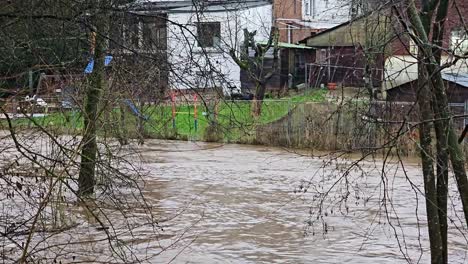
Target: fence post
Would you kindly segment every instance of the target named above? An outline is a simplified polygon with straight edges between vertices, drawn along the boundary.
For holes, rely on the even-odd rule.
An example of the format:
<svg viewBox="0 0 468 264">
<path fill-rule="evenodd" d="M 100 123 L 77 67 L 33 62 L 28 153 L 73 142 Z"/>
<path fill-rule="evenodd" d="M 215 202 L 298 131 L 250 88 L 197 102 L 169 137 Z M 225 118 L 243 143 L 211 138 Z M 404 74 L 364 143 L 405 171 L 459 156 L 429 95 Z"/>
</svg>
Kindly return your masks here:
<svg viewBox="0 0 468 264">
<path fill-rule="evenodd" d="M 194 94 L 193 98 L 194 100 L 194 127 L 195 133 L 197 136 L 198 124 L 198 120 L 197 103 L 197 94 Z"/>
<path fill-rule="evenodd" d="M 176 113 L 175 98 L 175 94 L 173 91 L 171 94 L 172 111 L 172 128 L 175 129 L 176 127 Z"/>
<path fill-rule="evenodd" d="M 467 123 L 467 119 L 466 115 L 468 114 L 468 100 L 465 100 L 464 105 L 464 114 L 465 116 L 463 120 L 464 120 L 463 127 L 463 128 L 466 127 L 466 126 L 468 122 Z"/>
<path fill-rule="evenodd" d="M 288 147 L 291 147 L 291 130 L 292 114 L 291 103 L 291 99 L 288 99 L 288 116 L 287 131 L 287 135 Z"/>
</svg>

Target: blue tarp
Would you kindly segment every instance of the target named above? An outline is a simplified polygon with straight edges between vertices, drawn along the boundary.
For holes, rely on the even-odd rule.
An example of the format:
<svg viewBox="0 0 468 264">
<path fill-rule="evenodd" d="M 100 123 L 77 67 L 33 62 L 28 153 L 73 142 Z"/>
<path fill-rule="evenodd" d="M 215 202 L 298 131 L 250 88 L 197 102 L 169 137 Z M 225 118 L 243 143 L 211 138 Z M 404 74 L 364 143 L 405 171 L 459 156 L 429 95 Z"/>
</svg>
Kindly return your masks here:
<svg viewBox="0 0 468 264">
<path fill-rule="evenodd" d="M 94 65 L 94 60 L 92 57 L 89 62 L 84 71 L 84 73 L 88 74 L 91 73 L 92 73 Z M 105 63 L 104 61 L 105 66 L 108 66 L 110 63 L 113 57 L 109 55 L 107 56 L 105 56 Z"/>
</svg>

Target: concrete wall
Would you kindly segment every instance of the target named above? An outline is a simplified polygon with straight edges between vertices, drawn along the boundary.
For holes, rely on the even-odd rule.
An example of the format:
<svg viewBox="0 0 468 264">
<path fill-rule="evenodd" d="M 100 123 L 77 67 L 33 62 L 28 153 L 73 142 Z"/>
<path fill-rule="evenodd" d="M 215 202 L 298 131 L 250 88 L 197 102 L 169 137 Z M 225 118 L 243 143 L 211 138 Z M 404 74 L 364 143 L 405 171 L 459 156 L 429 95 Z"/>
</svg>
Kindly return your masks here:
<svg viewBox="0 0 468 264">
<path fill-rule="evenodd" d="M 343 105 L 338 108 L 336 104 L 330 103 L 303 103 L 296 106 L 285 116 L 278 120 L 262 126 L 257 126 L 255 142 L 260 144 L 296 148 L 308 148 L 316 150 L 331 151 L 338 150 L 351 151 L 360 151 L 375 150 L 391 140 L 388 133 L 393 133 L 400 129 L 401 124 L 378 124 L 364 118 L 364 114 L 374 107 L 368 107 L 356 105 Z M 410 133 L 406 133 L 397 140 L 398 148 L 401 153 L 415 153 L 417 149 L 415 142 L 407 137 Z M 377 112 L 386 115 L 381 117 L 387 120 L 401 120 L 402 112 L 389 109 L 384 102 L 378 109 Z"/>
<path fill-rule="evenodd" d="M 264 41 L 268 40 L 272 22 L 272 5 L 264 5 L 242 10 L 228 10 L 213 12 L 198 13 L 194 10 L 191 12 L 179 12 L 169 13 L 168 38 L 168 60 L 171 68 L 171 72 L 169 78 L 170 88 L 175 89 L 187 89 L 210 88 L 218 87 L 220 91 L 227 93 L 230 87 L 240 87 L 240 69 L 229 55 L 229 51 L 232 49 L 239 53 L 240 46 L 243 42 L 243 29 L 246 28 L 250 31 L 257 31 L 255 41 Z M 199 47 L 196 39 L 197 33 L 196 22 L 220 22 L 221 28 L 221 38 L 219 47 L 203 48 Z M 206 77 L 197 77 L 196 75 L 201 72 L 205 72 Z"/>
</svg>

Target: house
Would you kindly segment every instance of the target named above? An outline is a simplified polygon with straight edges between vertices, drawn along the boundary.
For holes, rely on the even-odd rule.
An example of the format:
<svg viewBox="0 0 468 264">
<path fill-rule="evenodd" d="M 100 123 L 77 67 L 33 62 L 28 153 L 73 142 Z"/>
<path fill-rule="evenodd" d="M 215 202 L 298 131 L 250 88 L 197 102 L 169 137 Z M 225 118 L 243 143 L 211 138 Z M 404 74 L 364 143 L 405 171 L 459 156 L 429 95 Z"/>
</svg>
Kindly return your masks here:
<svg viewBox="0 0 468 264">
<path fill-rule="evenodd" d="M 250 32 L 256 32 L 255 41 L 268 41 L 272 24 L 272 6 L 270 2 L 259 0 L 219 1 L 163 1 L 141 1 L 130 5 L 118 24 L 114 34 L 121 39 L 115 43 L 113 54 L 118 53 L 116 60 L 116 65 L 127 65 L 127 71 L 136 71 L 141 78 L 134 79 L 149 79 L 144 75 L 149 75 L 151 80 L 145 82 L 149 89 L 157 87 L 159 91 L 166 93 L 171 90 L 176 90 L 182 92 L 195 89 L 199 92 L 229 93 L 240 89 L 240 69 L 233 58 L 233 54 L 239 56 L 242 47 L 244 35 L 243 30 L 246 29 Z M 141 87 L 141 83 L 132 85 Z"/>
<path fill-rule="evenodd" d="M 441 75 L 443 78 L 450 110 L 453 115 L 459 115 L 459 117 L 454 119 L 454 124 L 456 128 L 462 130 L 468 122 L 468 118 L 460 118 L 461 116 L 466 115 L 468 108 L 468 73 L 452 72 L 443 72 Z M 417 99 L 419 88 L 418 80 L 412 80 L 387 90 L 387 110 L 390 109 L 388 112 L 396 111 L 400 110 L 400 113 L 409 113 Z M 418 116 L 413 113 L 408 115 L 408 120 L 417 120 Z M 401 111 L 401 109 L 406 109 L 405 111 Z"/>
<path fill-rule="evenodd" d="M 316 58 L 323 59 L 323 53 L 315 54 L 316 47 L 294 44 L 303 38 L 338 25 L 362 13 L 362 1 L 318 0 L 283 0 L 267 1 L 263 0 L 177 1 L 154 0 L 138 2 L 130 6 L 130 11 L 125 13 L 114 28 L 114 35 L 122 39 L 111 45 L 118 65 L 126 65 L 126 72 L 135 72 L 133 76 L 141 76 L 127 86 L 140 87 L 139 94 L 148 94 L 151 89 L 164 93 L 170 90 L 187 91 L 195 89 L 199 92 L 214 92 L 226 94 L 236 92 L 241 88 L 246 91 L 254 89 L 252 77 L 239 67 L 233 56 L 239 58 L 244 50 L 244 29 L 251 33 L 255 33 L 254 39 L 260 46 L 270 38 L 271 28 L 274 24 L 279 30 L 279 63 L 273 63 L 271 50 L 262 61 L 263 70 L 271 70 L 272 64 L 279 65 L 273 77 L 268 80 L 267 87 L 271 90 L 279 90 L 306 82 L 306 65 L 315 62 Z M 356 74 L 353 82 L 359 85 L 362 78 Z M 154 73 L 148 78 L 142 78 L 149 72 Z M 348 51 L 350 59 L 356 57 Z"/>
<path fill-rule="evenodd" d="M 238 91 L 241 86 L 240 73 L 240 68 L 236 63 L 232 56 L 240 57 L 244 41 L 244 29 L 255 33 L 255 42 L 266 42 L 270 37 L 270 32 L 272 25 L 272 4 L 267 1 L 227 1 L 215 3 L 203 2 L 179 8 L 168 10 L 168 20 L 167 53 L 170 67 L 169 80 L 170 88 L 180 90 L 195 89 L 221 92 L 225 94 Z"/>
<path fill-rule="evenodd" d="M 308 65 L 309 85 L 332 82 L 340 83 L 344 86 L 366 85 L 379 86 L 382 97 L 385 97 L 386 91 L 416 79 L 418 75 L 417 62 L 417 46 L 403 30 L 390 5 L 381 7 L 376 11 L 372 12 L 336 26 L 306 39 L 302 42 L 309 46 L 317 48 L 317 54 L 315 63 Z M 468 49 L 468 35 L 464 30 L 458 12 L 464 16 L 468 15 L 468 3 L 460 3 L 456 8 L 451 5 L 445 27 L 443 49 L 450 52 L 442 52 L 442 63 L 450 63 L 454 60 L 451 50 L 460 55 Z M 467 59 L 460 59 L 450 67 L 445 68 L 442 72 L 468 72 Z M 324 70 L 333 73 L 335 68 L 343 71 L 337 75 L 330 74 L 322 75 L 316 72 Z M 348 77 L 355 75 L 356 79 Z"/>
<path fill-rule="evenodd" d="M 390 89 L 417 79 L 418 75 L 417 57 L 418 51 L 415 43 L 406 35 L 399 34 L 396 32 L 395 36 L 402 36 L 391 43 L 391 56 L 387 56 L 385 60 L 385 73 L 383 87 L 386 90 Z M 448 15 L 445 23 L 443 37 L 441 64 L 452 63 L 454 60 L 453 54 L 461 55 L 468 50 L 468 34 L 462 19 L 468 16 L 468 2 L 464 1 L 457 2 L 456 5 L 450 4 L 448 10 Z M 451 66 L 442 70 L 442 72 L 453 72 L 464 73 L 468 72 L 468 61 L 465 59 L 461 59 Z M 398 22 L 394 19 L 395 23 Z"/>
<path fill-rule="evenodd" d="M 287 43 L 297 43 L 302 40 L 324 30 L 337 26 L 354 18 L 363 12 L 372 1 L 355 0 L 351 1 L 333 0 L 273 0 L 274 10 L 274 17 L 276 26 L 280 29 L 280 41 Z"/>
<path fill-rule="evenodd" d="M 445 83 L 447 90 L 446 90 L 449 103 L 458 104 L 463 104 L 468 101 L 468 73 L 442 72 L 442 77 Z M 387 90 L 387 101 L 410 102 L 416 102 L 419 86 L 417 80 L 413 80 L 406 83 L 397 86 Z"/>
<path fill-rule="evenodd" d="M 114 59 L 112 71 L 113 80 L 122 80 L 114 82 L 115 89 L 129 93 L 133 96 L 138 97 L 153 101 L 165 96 L 165 93 L 169 90 L 168 79 L 169 65 L 167 55 L 167 15 L 166 11 L 171 8 L 179 7 L 181 3 L 177 2 L 169 5 L 168 2 L 161 3 L 149 2 L 142 2 L 124 8 L 125 12 L 116 12 L 110 21 L 109 53 L 113 55 Z"/>
<path fill-rule="evenodd" d="M 142 2 L 134 5 L 126 18 L 122 18 L 122 24 L 117 32 L 125 45 L 121 48 L 120 57 L 127 61 L 133 59 L 139 62 L 145 59 L 139 54 L 148 54 L 150 58 L 156 55 L 160 58 L 157 63 L 151 66 L 167 78 L 150 82 L 162 85 L 166 91 L 173 90 L 183 92 L 196 90 L 200 93 L 212 93 L 225 94 L 240 92 L 241 87 L 244 92 L 251 92 L 256 88 L 251 76 L 252 70 L 246 71 L 240 69 L 233 56 L 239 58 L 243 56 L 244 44 L 244 29 L 254 35 L 255 43 L 264 47 L 271 36 L 271 29 L 273 25 L 273 6 L 270 1 L 256 0 L 241 0 L 239 1 L 162 1 Z M 312 48 L 279 41 L 279 67 L 273 70 L 273 49 L 269 50 L 262 61 L 262 69 L 266 71 L 274 70 L 274 76 L 268 80 L 267 88 L 271 90 L 280 90 L 288 87 L 289 78 L 295 84 L 303 83 L 305 78 L 305 64 L 311 61 L 313 52 Z M 250 48 L 249 54 L 253 59 L 255 55 Z M 126 65 L 138 65 L 131 63 L 126 62 Z M 145 69 L 151 69 L 149 64 Z"/>
<path fill-rule="evenodd" d="M 358 18 L 346 22 L 339 25 L 323 31 L 301 41 L 308 46 L 316 49 L 315 61 L 307 65 L 307 82 L 310 87 L 317 87 L 326 85 L 329 83 L 336 83 L 346 87 L 363 87 L 370 86 L 375 89 L 381 86 L 384 72 L 384 49 L 380 48 L 378 43 L 387 43 L 390 37 L 384 29 L 387 27 L 389 22 L 385 16 L 377 16 L 373 15 Z M 369 25 L 379 25 L 375 27 Z M 372 49 L 367 47 L 372 45 Z"/>
<path fill-rule="evenodd" d="M 297 86 L 297 85 L 305 83 L 305 65 L 313 60 L 315 55 L 315 51 L 313 48 L 302 45 L 293 44 L 281 42 L 278 42 L 278 56 L 277 67 L 273 70 L 273 56 L 272 52 L 267 53 L 263 62 L 263 67 L 264 71 L 273 71 L 273 76 L 267 81 L 266 86 L 267 90 L 275 94 L 280 94 L 289 89 Z M 241 88 L 244 93 L 252 93 L 255 88 L 255 83 L 249 76 L 249 72 L 241 69 Z M 258 42 L 262 45 L 266 45 L 266 42 Z"/>
</svg>

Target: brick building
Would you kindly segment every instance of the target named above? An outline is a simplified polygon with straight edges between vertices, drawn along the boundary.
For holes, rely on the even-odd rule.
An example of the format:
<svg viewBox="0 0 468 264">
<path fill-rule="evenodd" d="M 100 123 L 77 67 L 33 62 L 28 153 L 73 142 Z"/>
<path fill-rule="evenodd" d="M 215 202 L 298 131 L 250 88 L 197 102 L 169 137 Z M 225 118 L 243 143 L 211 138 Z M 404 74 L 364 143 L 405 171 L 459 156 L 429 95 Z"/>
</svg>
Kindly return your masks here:
<svg viewBox="0 0 468 264">
<path fill-rule="evenodd" d="M 275 22 L 280 31 L 280 42 L 291 43 L 296 43 L 319 32 L 333 27 L 350 20 L 353 16 L 358 15 L 360 11 L 353 7 L 352 1 L 328 0 L 273 0 Z"/>
<path fill-rule="evenodd" d="M 384 97 L 387 90 L 415 80 L 418 76 L 417 61 L 417 47 L 405 31 L 398 20 L 394 9 L 390 6 L 357 18 L 321 32 L 302 41 L 308 46 L 315 48 L 317 53 L 315 62 L 309 65 L 309 85 L 325 84 L 329 82 L 339 83 L 345 86 L 354 86 L 363 87 L 367 81 L 372 81 L 371 85 L 380 89 Z M 463 18 L 468 16 L 468 3 L 456 1 L 456 5 L 451 2 L 444 28 L 444 40 L 442 46 L 442 63 L 451 62 L 454 58 L 453 54 L 461 54 L 468 51 L 468 35 L 463 25 Z M 468 64 L 466 59 L 460 59 L 452 67 L 446 68 L 442 72 L 468 72 Z M 410 21 L 406 17 L 405 6 L 396 6 L 405 21 Z M 372 80 L 365 80 L 365 69 L 369 71 Z"/>
</svg>

